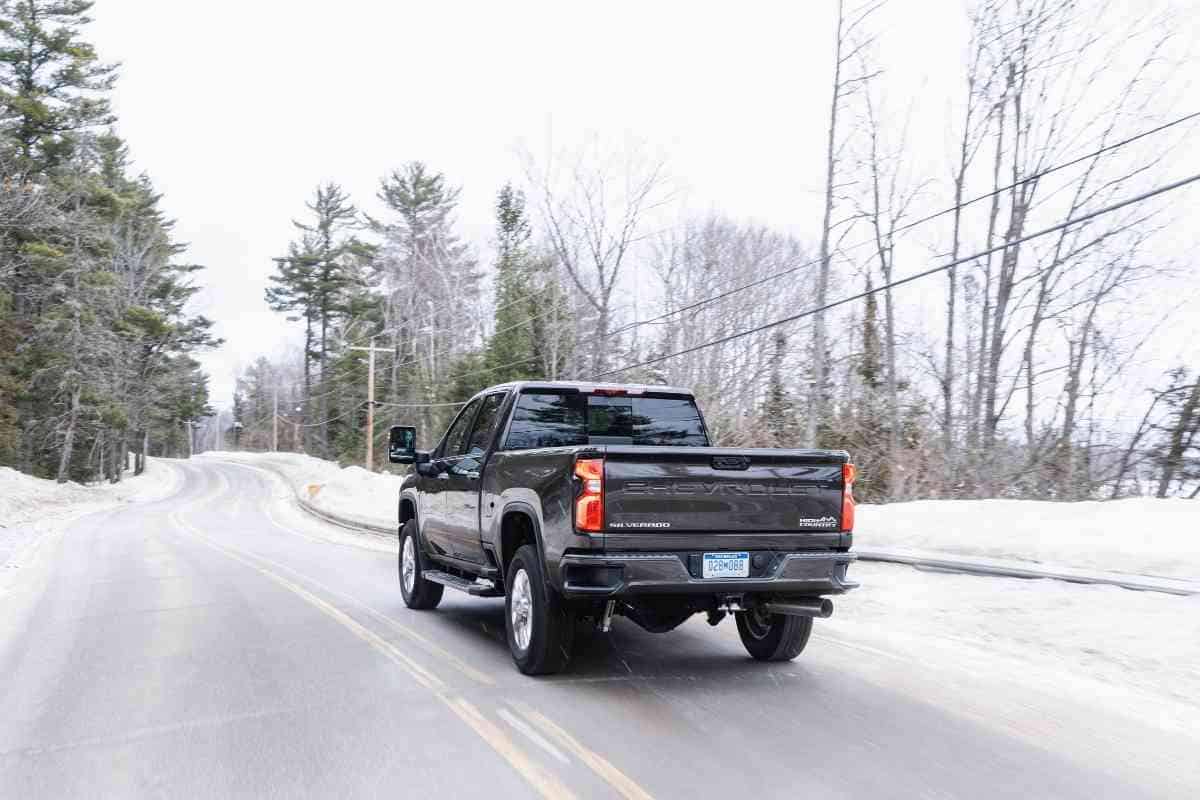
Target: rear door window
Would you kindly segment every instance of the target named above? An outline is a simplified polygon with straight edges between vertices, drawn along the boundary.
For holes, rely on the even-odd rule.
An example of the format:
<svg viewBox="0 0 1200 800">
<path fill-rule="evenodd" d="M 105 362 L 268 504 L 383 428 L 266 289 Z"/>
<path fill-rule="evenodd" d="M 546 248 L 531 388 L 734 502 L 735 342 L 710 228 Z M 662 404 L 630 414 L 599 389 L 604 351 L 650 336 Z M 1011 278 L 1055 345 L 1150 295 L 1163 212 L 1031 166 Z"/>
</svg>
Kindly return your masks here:
<svg viewBox="0 0 1200 800">
<path fill-rule="evenodd" d="M 577 394 L 543 393 L 521 395 L 516 406 L 505 445 L 506 449 L 525 449 L 582 445 L 587 443 L 587 437 L 582 396 Z"/>
</svg>

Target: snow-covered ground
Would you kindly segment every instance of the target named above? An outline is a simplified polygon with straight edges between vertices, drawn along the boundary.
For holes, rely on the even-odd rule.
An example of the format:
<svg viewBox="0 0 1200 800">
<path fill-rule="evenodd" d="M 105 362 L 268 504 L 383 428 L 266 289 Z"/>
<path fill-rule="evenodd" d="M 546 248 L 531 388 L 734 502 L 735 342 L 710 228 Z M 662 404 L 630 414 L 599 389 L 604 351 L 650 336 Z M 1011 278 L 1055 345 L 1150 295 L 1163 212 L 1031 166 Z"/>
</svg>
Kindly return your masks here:
<svg viewBox="0 0 1200 800">
<path fill-rule="evenodd" d="M 921 501 L 883 505 L 861 505 L 857 508 L 855 545 L 865 548 L 902 548 L 947 554 L 1010 559 L 1079 568 L 1196 579 L 1200 577 L 1200 502 L 1181 499 L 1134 498 L 1121 500 L 1066 503 L 1018 500 L 961 500 Z"/>
<path fill-rule="evenodd" d="M 46 532 L 58 529 L 80 516 L 131 502 L 149 502 L 169 496 L 179 486 L 181 474 L 167 461 L 150 458 L 143 474 L 135 477 L 129 472 L 120 483 L 85 485 L 74 483 L 59 484 L 53 481 L 36 478 L 7 467 L 0 467 L 0 564 L 6 564 L 21 549 Z"/>
<path fill-rule="evenodd" d="M 1048 694 L 1072 695 L 1121 713 L 1128 713 L 1194 734 L 1200 727 L 1200 596 L 1185 597 L 1106 586 L 926 572 L 899 565 L 858 562 L 851 574 L 863 587 L 835 601 L 835 615 L 814 627 L 814 637 L 829 636 L 848 646 L 864 646 L 902 657 L 912 668 L 935 674 L 952 664 L 956 669 L 947 675 L 1001 676 L 1042 689 Z"/>
</svg>

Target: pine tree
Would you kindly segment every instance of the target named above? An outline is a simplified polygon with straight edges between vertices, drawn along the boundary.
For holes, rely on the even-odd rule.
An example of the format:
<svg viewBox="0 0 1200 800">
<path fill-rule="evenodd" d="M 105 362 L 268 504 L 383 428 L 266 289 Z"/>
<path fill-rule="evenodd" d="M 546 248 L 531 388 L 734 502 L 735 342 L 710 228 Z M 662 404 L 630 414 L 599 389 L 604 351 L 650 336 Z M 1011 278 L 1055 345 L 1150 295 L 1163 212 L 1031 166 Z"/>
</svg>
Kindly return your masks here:
<svg viewBox="0 0 1200 800">
<path fill-rule="evenodd" d="M 0 364 L 0 463 L 14 463 L 23 470 L 61 480 L 120 479 L 131 444 L 141 457 L 150 446 L 161 452 L 180 452 L 182 413 L 191 418 L 208 411 L 205 379 L 191 353 L 214 344 L 208 319 L 189 316 L 184 307 L 197 290 L 191 283 L 199 267 L 174 263 L 182 248 L 171 239 L 172 223 L 158 210 L 159 197 L 146 177 L 130 177 L 127 149 L 117 136 L 99 130 L 113 121 L 107 94 L 115 78 L 114 67 L 103 64 L 80 33 L 92 3 L 79 0 L 0 0 L 0 167 L 3 171 L 0 237 L 0 344 L 7 355 Z"/>
<path fill-rule="evenodd" d="M 316 284 L 319 265 L 316 243 L 309 237 L 290 244 L 288 256 L 277 260 L 277 272 L 268 278 L 273 285 L 266 287 L 265 297 L 268 307 L 275 311 L 288 314 L 288 321 L 304 321 L 303 371 L 305 408 L 303 418 L 308 419 L 307 399 L 312 395 L 312 364 L 315 356 L 314 341 L 318 309 Z M 304 428 L 306 437 L 310 428 Z M 306 441 L 304 449 L 308 450 Z"/>
<path fill-rule="evenodd" d="M 393 363 L 384 366 L 387 375 L 386 396 L 397 403 L 436 403 L 461 355 L 480 349 L 477 302 L 480 278 L 471 250 L 454 231 L 454 216 L 460 191 L 449 186 L 443 174 L 430 171 L 422 162 L 411 162 L 401 169 L 393 171 L 382 180 L 378 196 L 388 210 L 387 218 L 369 220 L 372 229 L 381 241 L 373 262 L 375 278 L 383 293 L 385 327 L 395 339 Z M 426 430 L 441 429 L 446 414 L 436 409 L 427 409 L 421 414 L 420 427 Z"/>
<path fill-rule="evenodd" d="M 771 366 L 766 401 L 763 408 L 763 415 L 766 429 L 770 435 L 772 445 L 778 447 L 788 447 L 798 433 L 795 423 L 795 414 L 794 403 L 785 383 L 783 371 L 783 363 L 787 346 L 787 337 L 781 328 L 777 328 L 772 341 Z"/>
<path fill-rule="evenodd" d="M 526 215 L 524 195 L 507 183 L 498 194 L 496 205 L 496 245 L 497 251 L 495 307 L 493 313 L 494 328 L 482 366 L 490 372 L 485 376 L 488 382 L 499 383 L 531 376 L 537 371 L 532 319 L 541 310 L 536 308 L 532 281 L 529 247 L 531 231 Z"/>
<path fill-rule="evenodd" d="M 79 39 L 79 29 L 91 21 L 87 14 L 93 5 L 92 0 L 8 0 L 0 4 L 0 121 L 4 139 L 15 151 L 20 172 L 29 176 L 53 170 L 69 159 L 81 131 L 110 124 L 114 120 L 106 93 L 115 82 L 115 66 L 101 63 L 92 45 Z"/>
</svg>

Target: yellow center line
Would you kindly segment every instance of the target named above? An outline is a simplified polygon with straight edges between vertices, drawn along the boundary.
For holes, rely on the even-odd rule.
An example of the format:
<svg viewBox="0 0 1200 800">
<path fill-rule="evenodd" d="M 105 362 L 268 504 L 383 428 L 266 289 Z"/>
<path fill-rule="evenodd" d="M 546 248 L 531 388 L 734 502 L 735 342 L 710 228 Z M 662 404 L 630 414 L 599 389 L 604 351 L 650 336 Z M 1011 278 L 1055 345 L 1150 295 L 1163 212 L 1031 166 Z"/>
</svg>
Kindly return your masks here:
<svg viewBox="0 0 1200 800">
<path fill-rule="evenodd" d="M 255 571 L 309 603 L 404 669 L 422 686 L 430 690 L 434 696 L 474 731 L 542 796 L 550 800 L 573 800 L 574 796 L 557 778 L 535 762 L 497 726 L 486 718 L 476 707 L 463 698 L 448 694 L 444 682 L 411 659 L 390 643 L 343 612 L 297 584 L 253 562 L 236 551 L 214 542 L 193 526 L 183 521 L 177 512 L 172 512 L 169 517 L 173 524 L 182 532 Z"/>
<path fill-rule="evenodd" d="M 620 795 L 628 800 L 653 800 L 652 796 L 633 780 L 622 772 L 606 759 L 585 746 L 555 723 L 537 711 L 520 705 L 515 707 L 524 717 L 573 754 L 616 790 Z"/>
<path fill-rule="evenodd" d="M 441 679 L 429 672 L 393 645 L 337 608 L 306 589 L 258 564 L 242 553 L 217 543 L 180 518 L 177 513 L 171 513 L 171 520 L 180 529 L 210 547 L 254 570 L 300 597 L 405 668 L 421 685 L 431 689 L 442 689 L 446 686 Z"/>
</svg>

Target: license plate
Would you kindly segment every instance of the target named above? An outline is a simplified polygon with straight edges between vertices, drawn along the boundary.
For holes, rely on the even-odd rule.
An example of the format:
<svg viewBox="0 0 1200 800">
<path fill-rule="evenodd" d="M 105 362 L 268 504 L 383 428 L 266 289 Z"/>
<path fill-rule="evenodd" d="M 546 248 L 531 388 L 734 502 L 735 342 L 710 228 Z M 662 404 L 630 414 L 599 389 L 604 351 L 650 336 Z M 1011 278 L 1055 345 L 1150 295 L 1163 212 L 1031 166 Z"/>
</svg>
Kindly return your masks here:
<svg viewBox="0 0 1200 800">
<path fill-rule="evenodd" d="M 744 578 L 749 576 L 749 552 L 735 552 L 733 553 L 707 553 L 703 554 L 702 577 L 706 579 L 715 578 Z"/>
</svg>

